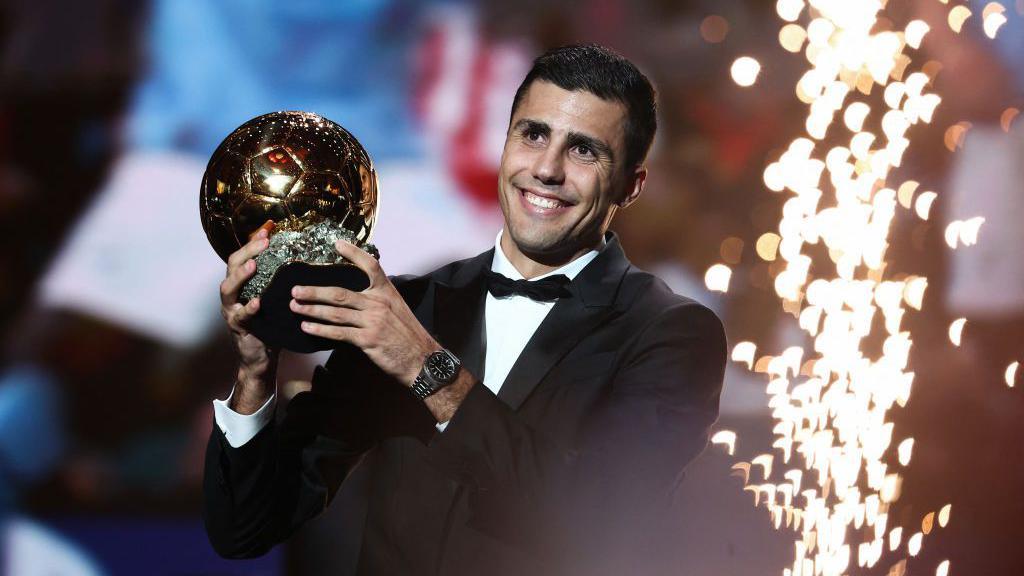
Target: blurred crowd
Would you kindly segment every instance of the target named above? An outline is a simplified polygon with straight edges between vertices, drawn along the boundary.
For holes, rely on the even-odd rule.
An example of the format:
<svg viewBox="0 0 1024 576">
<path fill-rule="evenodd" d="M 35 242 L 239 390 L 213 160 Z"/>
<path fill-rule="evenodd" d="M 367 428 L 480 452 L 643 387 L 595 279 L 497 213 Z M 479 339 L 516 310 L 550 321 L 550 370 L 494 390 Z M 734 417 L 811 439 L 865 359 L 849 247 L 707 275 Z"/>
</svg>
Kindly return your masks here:
<svg viewBox="0 0 1024 576">
<path fill-rule="evenodd" d="M 761 173 L 803 129 L 805 109 L 793 92 L 806 61 L 779 48 L 774 2 L 627 0 L 473 2 L 389 0 L 272 2 L 267 0 L 96 0 L 88 2 L 8 0 L 0 8 L 0 484 L 0 515 L 7 523 L 3 564 L 11 574 L 346 574 L 357 544 L 339 544 L 336 531 L 358 527 L 358 514 L 326 519 L 268 558 L 242 563 L 218 560 L 207 545 L 199 516 L 202 458 L 212 421 L 211 399 L 228 395 L 236 368 L 216 301 L 224 266 L 205 240 L 198 215 L 199 184 L 207 159 L 224 135 L 252 116 L 283 108 L 316 111 L 347 127 L 370 151 L 381 179 L 382 203 L 375 239 L 388 274 L 414 273 L 488 248 L 502 222 L 493 190 L 513 92 L 536 53 L 571 42 L 598 42 L 624 53 L 651 77 L 659 91 L 660 123 L 645 195 L 613 224 L 633 262 L 720 312 L 732 342 L 751 340 L 767 351 L 793 336 L 771 283 L 779 268 L 756 257 L 754 240 L 777 227 L 783 199 L 765 189 Z M 994 42 L 973 28 L 955 35 L 945 23 L 945 6 L 933 0 L 912 0 L 887 7 L 895 23 L 921 17 L 933 25 L 921 54 L 942 64 L 934 89 L 944 98 L 933 124 L 913 128 L 911 151 L 898 177 L 940 192 L 931 220 L 902 217 L 892 235 L 891 272 L 929 276 L 925 310 L 907 321 L 915 336 L 913 400 L 897 418 L 897 433 L 918 439 L 899 510 L 907 519 L 952 501 L 957 521 L 925 548 L 925 558 L 952 558 L 963 574 L 1013 573 L 1024 565 L 1020 549 L 1023 390 L 1003 384 L 1005 366 L 1024 357 L 1024 238 L 1024 120 L 1003 129 L 1001 114 L 1024 100 L 1024 28 L 1021 3 L 1007 8 L 1008 23 Z M 716 559 L 680 564 L 680 574 L 779 574 L 790 549 L 764 556 L 733 514 L 707 533 L 725 539 L 686 549 Z M 768 413 L 760 381 L 738 371 L 727 376 L 722 423 L 768 437 Z M 709 453 L 692 476 L 712 510 L 751 509 L 742 522 L 769 522 L 726 477 L 729 466 Z M 944 223 L 981 214 L 987 218 L 978 247 L 951 253 L 943 244 Z M 763 69 L 756 86 L 741 90 L 728 75 L 729 65 L 739 55 L 755 55 Z M 322 356 L 286 356 L 280 384 L 299 387 Z M 720 261 L 733 267 L 729 293 L 712 295 L 703 285 L 704 270 Z M 946 327 L 961 315 L 970 318 L 963 348 L 951 351 Z M 943 145 L 946 127 L 965 120 L 972 125 L 955 153 Z"/>
</svg>

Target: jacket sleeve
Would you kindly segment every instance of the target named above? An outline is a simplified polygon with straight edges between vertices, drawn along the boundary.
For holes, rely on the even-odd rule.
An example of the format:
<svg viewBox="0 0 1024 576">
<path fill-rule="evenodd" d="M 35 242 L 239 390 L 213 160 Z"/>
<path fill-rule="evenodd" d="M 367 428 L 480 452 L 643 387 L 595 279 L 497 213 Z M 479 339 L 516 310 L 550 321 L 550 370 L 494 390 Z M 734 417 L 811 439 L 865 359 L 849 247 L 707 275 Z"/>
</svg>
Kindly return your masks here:
<svg viewBox="0 0 1024 576">
<path fill-rule="evenodd" d="M 231 447 L 218 426 L 214 425 L 207 447 L 204 474 L 204 521 L 211 544 L 217 553 L 227 558 L 247 558 L 261 555 L 293 533 L 302 523 L 323 511 L 345 479 L 375 442 L 372 389 L 360 377 L 344 382 L 331 367 L 345 364 L 338 349 L 331 357 L 326 368 L 318 366 L 314 372 L 311 391 L 300 393 L 289 402 L 281 422 L 272 421 L 248 442 L 237 448 Z"/>
<path fill-rule="evenodd" d="M 612 574 L 638 573 L 644 559 L 644 546 L 658 512 L 667 508 L 685 467 L 705 448 L 709 429 L 716 419 L 726 357 L 726 341 L 721 323 L 711 311 L 696 303 L 682 303 L 664 311 L 624 345 L 609 391 L 572 439 L 551 438 L 533 428 L 482 384 L 473 387 L 443 433 L 436 436 L 429 447 L 433 461 L 468 487 L 472 526 L 481 531 L 541 556 L 563 573 Z"/>
</svg>

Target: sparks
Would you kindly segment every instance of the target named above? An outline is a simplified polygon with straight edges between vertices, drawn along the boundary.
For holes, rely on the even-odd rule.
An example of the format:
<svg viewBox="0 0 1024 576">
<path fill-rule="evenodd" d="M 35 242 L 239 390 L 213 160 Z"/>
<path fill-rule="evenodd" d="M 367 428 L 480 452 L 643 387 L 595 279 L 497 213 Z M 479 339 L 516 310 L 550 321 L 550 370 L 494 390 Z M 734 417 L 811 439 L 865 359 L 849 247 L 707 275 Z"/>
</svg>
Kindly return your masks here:
<svg viewBox="0 0 1024 576">
<path fill-rule="evenodd" d="M 727 292 L 732 273 L 731 269 L 727 266 L 723 264 L 715 264 L 708 269 L 705 275 L 705 283 L 707 288 L 712 291 Z"/>
<path fill-rule="evenodd" d="M 760 63 L 755 59 L 749 56 L 745 56 L 736 59 L 733 63 L 731 69 L 731 75 L 735 83 L 743 87 L 751 87 L 756 81 L 761 69 Z"/>
<path fill-rule="evenodd" d="M 736 435 L 734 431 L 722 430 L 712 436 L 710 440 L 711 444 L 722 444 L 726 446 L 728 455 L 734 455 L 735 449 Z"/>
<path fill-rule="evenodd" d="M 892 552 L 904 544 L 902 527 L 888 528 L 889 508 L 900 496 L 903 478 L 887 464 L 892 451 L 901 466 L 909 466 L 915 440 L 894 441 L 889 410 L 906 405 L 915 376 L 907 367 L 913 339 L 901 324 L 906 310 L 921 310 L 928 281 L 920 276 L 889 278 L 886 273 L 890 231 L 898 210 L 908 210 L 927 221 L 937 194 L 910 180 L 890 189 L 886 183 L 892 170 L 899 167 L 909 146 L 908 131 L 917 124 L 930 122 L 941 98 L 929 90 L 939 64 L 931 61 L 916 70 L 907 51 L 919 48 L 930 29 L 923 21 L 911 21 L 903 31 L 876 30 L 875 25 L 885 2 L 841 2 L 825 0 L 778 0 L 776 11 L 784 21 L 778 41 L 788 52 L 804 52 L 811 67 L 797 80 L 796 96 L 808 106 L 804 136 L 794 139 L 762 173 L 767 190 L 785 195 L 778 230 L 763 233 L 754 244 L 757 255 L 777 268 L 773 285 L 785 311 L 793 314 L 813 343 L 813 354 L 798 345 L 754 360 L 757 348 L 751 341 L 735 345 L 731 358 L 767 376 L 768 405 L 774 421 L 772 453 L 757 455 L 733 466 L 758 505 L 764 504 L 775 527 L 793 529 L 797 536 L 793 563 L 782 574 L 837 576 L 848 573 L 851 562 L 869 568 L 879 561 L 887 543 Z M 958 223 L 949 235 L 957 245 L 975 243 L 983 218 Z M 910 557 L 918 554 L 935 518 L 931 513 L 926 528 L 905 541 Z M 947 145 L 952 151 L 962 146 L 969 124 L 958 123 L 947 132 Z M 742 86 L 752 86 L 759 68 L 750 63 L 746 76 L 738 74 L 739 60 L 733 67 L 733 79 Z M 881 356 L 870 359 L 860 347 L 868 337 L 882 339 Z M 971 12 L 961 6 L 950 11 L 949 25 L 958 31 Z M 717 264 L 704 277 L 708 286 L 719 285 L 728 268 Z M 958 344 L 965 319 L 950 327 L 950 338 Z M 948 517 L 948 507 L 937 513 L 940 527 Z M 905 572 L 906 562 L 901 560 L 891 570 Z M 824 147 L 825 136 L 841 144 Z"/>
<path fill-rule="evenodd" d="M 959 347 L 961 344 L 963 330 L 966 324 L 966 318 L 960 318 L 953 321 L 949 328 L 949 339 L 954 345 Z"/>
</svg>

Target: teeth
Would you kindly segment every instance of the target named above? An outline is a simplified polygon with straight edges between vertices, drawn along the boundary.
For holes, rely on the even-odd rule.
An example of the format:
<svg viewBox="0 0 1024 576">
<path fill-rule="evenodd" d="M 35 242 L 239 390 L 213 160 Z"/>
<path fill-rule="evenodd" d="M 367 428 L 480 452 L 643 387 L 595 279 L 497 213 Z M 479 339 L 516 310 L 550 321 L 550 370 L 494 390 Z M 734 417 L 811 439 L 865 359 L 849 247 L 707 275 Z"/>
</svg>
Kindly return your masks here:
<svg viewBox="0 0 1024 576">
<path fill-rule="evenodd" d="M 529 203 L 535 206 L 543 208 L 556 208 L 561 206 L 564 204 L 559 201 L 538 196 L 529 192 L 524 191 L 524 196 Z"/>
</svg>

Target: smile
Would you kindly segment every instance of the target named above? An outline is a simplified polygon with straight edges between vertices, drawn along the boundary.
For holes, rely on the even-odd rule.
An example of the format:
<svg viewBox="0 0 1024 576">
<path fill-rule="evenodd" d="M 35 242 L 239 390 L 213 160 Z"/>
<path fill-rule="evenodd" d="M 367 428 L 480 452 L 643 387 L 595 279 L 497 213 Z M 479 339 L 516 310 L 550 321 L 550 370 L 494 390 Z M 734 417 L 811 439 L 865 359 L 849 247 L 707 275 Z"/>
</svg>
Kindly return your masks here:
<svg viewBox="0 0 1024 576">
<path fill-rule="evenodd" d="M 523 199 L 525 204 L 534 212 L 540 214 L 549 214 L 560 211 L 570 206 L 570 204 L 554 198 L 538 195 L 526 190 L 520 189 L 520 194 Z"/>
</svg>

